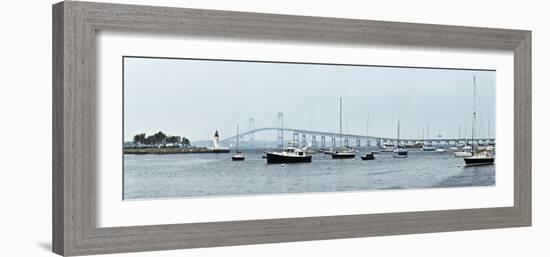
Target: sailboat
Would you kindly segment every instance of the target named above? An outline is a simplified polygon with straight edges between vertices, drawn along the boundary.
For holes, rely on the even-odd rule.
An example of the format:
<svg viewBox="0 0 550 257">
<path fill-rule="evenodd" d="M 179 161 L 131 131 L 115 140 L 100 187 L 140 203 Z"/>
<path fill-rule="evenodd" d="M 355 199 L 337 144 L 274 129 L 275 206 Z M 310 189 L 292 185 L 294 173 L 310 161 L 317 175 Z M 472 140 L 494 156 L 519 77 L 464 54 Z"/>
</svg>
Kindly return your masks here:
<svg viewBox="0 0 550 257">
<path fill-rule="evenodd" d="M 400 120 L 398 120 L 397 127 L 397 142 L 395 150 L 393 152 L 395 153 L 394 157 L 401 158 L 407 158 L 408 156 L 408 150 L 404 148 L 399 146 L 400 138 Z"/>
<path fill-rule="evenodd" d="M 423 151 L 429 151 L 431 152 L 435 151 L 435 146 L 434 148 L 431 144 L 431 141 L 429 141 L 428 145 L 423 145 L 422 148 Z M 429 139 L 429 122 L 427 125 L 427 139 Z"/>
<path fill-rule="evenodd" d="M 476 113 L 476 76 L 473 79 L 473 84 L 474 110 L 473 114 L 472 133 L 472 150 L 471 155 L 473 156 L 464 157 L 464 159 L 466 166 L 481 165 L 487 165 L 494 164 L 494 156 L 492 152 L 487 150 L 481 151 L 476 151 L 475 146 L 475 139 Z"/>
<path fill-rule="evenodd" d="M 375 159 L 374 154 L 373 152 L 367 152 L 360 158 L 363 160 L 373 160 Z M 365 149 L 368 151 L 369 146 L 368 133 L 368 118 L 367 121 L 367 131 L 366 133 L 367 141 Z"/>
<path fill-rule="evenodd" d="M 340 149 L 337 150 L 333 153 L 331 155 L 333 159 L 351 159 L 355 158 L 355 154 L 357 154 L 352 149 L 348 149 L 346 145 L 346 149 L 343 148 L 342 143 L 342 99 L 340 96 L 340 118 L 340 132 L 339 130 L 340 136 Z"/>
<path fill-rule="evenodd" d="M 239 127 L 237 124 L 237 129 L 236 146 L 236 155 L 232 156 L 232 160 L 235 161 L 244 161 L 245 159 L 244 155 L 241 154 L 238 149 L 239 139 Z"/>
</svg>

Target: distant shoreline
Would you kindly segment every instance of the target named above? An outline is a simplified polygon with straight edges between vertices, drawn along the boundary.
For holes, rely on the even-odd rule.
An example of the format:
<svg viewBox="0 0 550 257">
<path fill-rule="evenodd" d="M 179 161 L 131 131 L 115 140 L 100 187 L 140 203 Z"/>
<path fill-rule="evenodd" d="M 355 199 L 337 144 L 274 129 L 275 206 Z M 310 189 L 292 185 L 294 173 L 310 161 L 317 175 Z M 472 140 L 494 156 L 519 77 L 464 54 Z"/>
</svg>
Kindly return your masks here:
<svg viewBox="0 0 550 257">
<path fill-rule="evenodd" d="M 204 147 L 200 147 L 182 148 L 174 147 L 156 148 L 150 147 L 152 148 L 124 148 L 123 151 L 124 154 L 134 154 L 138 155 L 149 154 L 189 154 L 210 153 L 228 153 L 231 151 L 228 149 L 213 149 Z"/>
</svg>

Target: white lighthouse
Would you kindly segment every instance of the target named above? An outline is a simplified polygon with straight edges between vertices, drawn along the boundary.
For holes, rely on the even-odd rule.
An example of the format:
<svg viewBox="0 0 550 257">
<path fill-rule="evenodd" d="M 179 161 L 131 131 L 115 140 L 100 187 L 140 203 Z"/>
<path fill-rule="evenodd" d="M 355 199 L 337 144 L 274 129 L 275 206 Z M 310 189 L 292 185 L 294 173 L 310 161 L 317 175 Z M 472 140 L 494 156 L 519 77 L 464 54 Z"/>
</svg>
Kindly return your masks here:
<svg viewBox="0 0 550 257">
<path fill-rule="evenodd" d="M 219 135 L 217 130 L 216 130 L 214 135 L 213 144 L 213 149 L 220 149 L 219 139 Z"/>
<path fill-rule="evenodd" d="M 214 135 L 213 142 L 213 146 L 211 149 L 213 153 L 227 153 L 229 152 L 229 148 L 225 147 L 221 147 L 220 144 L 219 134 L 217 130 L 216 130 Z"/>
</svg>

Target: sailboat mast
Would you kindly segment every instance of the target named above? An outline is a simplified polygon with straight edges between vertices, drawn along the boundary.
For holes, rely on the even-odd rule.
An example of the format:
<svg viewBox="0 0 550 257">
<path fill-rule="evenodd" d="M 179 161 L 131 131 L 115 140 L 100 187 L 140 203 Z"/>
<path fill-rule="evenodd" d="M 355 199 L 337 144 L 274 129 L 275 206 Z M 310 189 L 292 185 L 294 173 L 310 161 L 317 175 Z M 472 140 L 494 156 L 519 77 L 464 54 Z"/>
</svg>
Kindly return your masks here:
<svg viewBox="0 0 550 257">
<path fill-rule="evenodd" d="M 428 141 L 429 139 L 429 123 L 427 123 L 427 132 L 426 137 Z M 431 140 L 430 142 L 429 140 L 430 143 L 427 145 L 431 145 Z"/>
<path fill-rule="evenodd" d="M 491 124 L 490 120 L 488 120 L 488 139 L 492 138 L 491 137 L 490 129 L 491 127 L 490 128 Z"/>
<path fill-rule="evenodd" d="M 237 124 L 237 136 L 236 140 L 237 138 L 236 147 L 236 153 L 238 153 L 238 149 L 239 139 L 239 127 Z"/>
<path fill-rule="evenodd" d="M 473 82 L 473 98 L 474 108 L 472 126 L 472 153 L 474 153 L 474 149 L 475 145 L 474 143 L 475 137 L 476 118 L 476 78 L 474 75 Z"/>
<path fill-rule="evenodd" d="M 398 119 L 397 128 L 397 148 L 399 147 L 400 137 L 400 119 Z"/>
<path fill-rule="evenodd" d="M 342 99 L 340 96 L 339 107 L 339 129 L 340 139 L 339 137 L 340 143 L 340 147 L 342 147 Z"/>
</svg>

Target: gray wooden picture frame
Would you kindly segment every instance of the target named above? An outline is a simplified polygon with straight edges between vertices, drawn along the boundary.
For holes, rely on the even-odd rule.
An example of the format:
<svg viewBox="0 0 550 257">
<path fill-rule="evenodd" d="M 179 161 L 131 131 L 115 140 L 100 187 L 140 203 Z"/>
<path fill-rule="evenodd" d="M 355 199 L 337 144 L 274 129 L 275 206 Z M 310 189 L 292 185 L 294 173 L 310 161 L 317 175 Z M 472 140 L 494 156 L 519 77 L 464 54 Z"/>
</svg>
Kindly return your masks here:
<svg viewBox="0 0 550 257">
<path fill-rule="evenodd" d="M 531 225 L 531 31 L 419 24 L 376 21 L 190 9 L 66 1 L 53 5 L 53 251 L 64 256 L 221 246 L 391 235 L 527 226 Z M 184 35 L 225 37 L 260 40 L 281 40 L 293 42 L 316 42 L 358 44 L 374 44 L 510 51 L 514 54 L 514 207 L 508 207 L 374 214 L 201 223 L 99 228 L 96 224 L 97 157 L 96 136 L 97 95 L 96 90 L 96 33 L 101 30 L 161 33 Z"/>
</svg>

